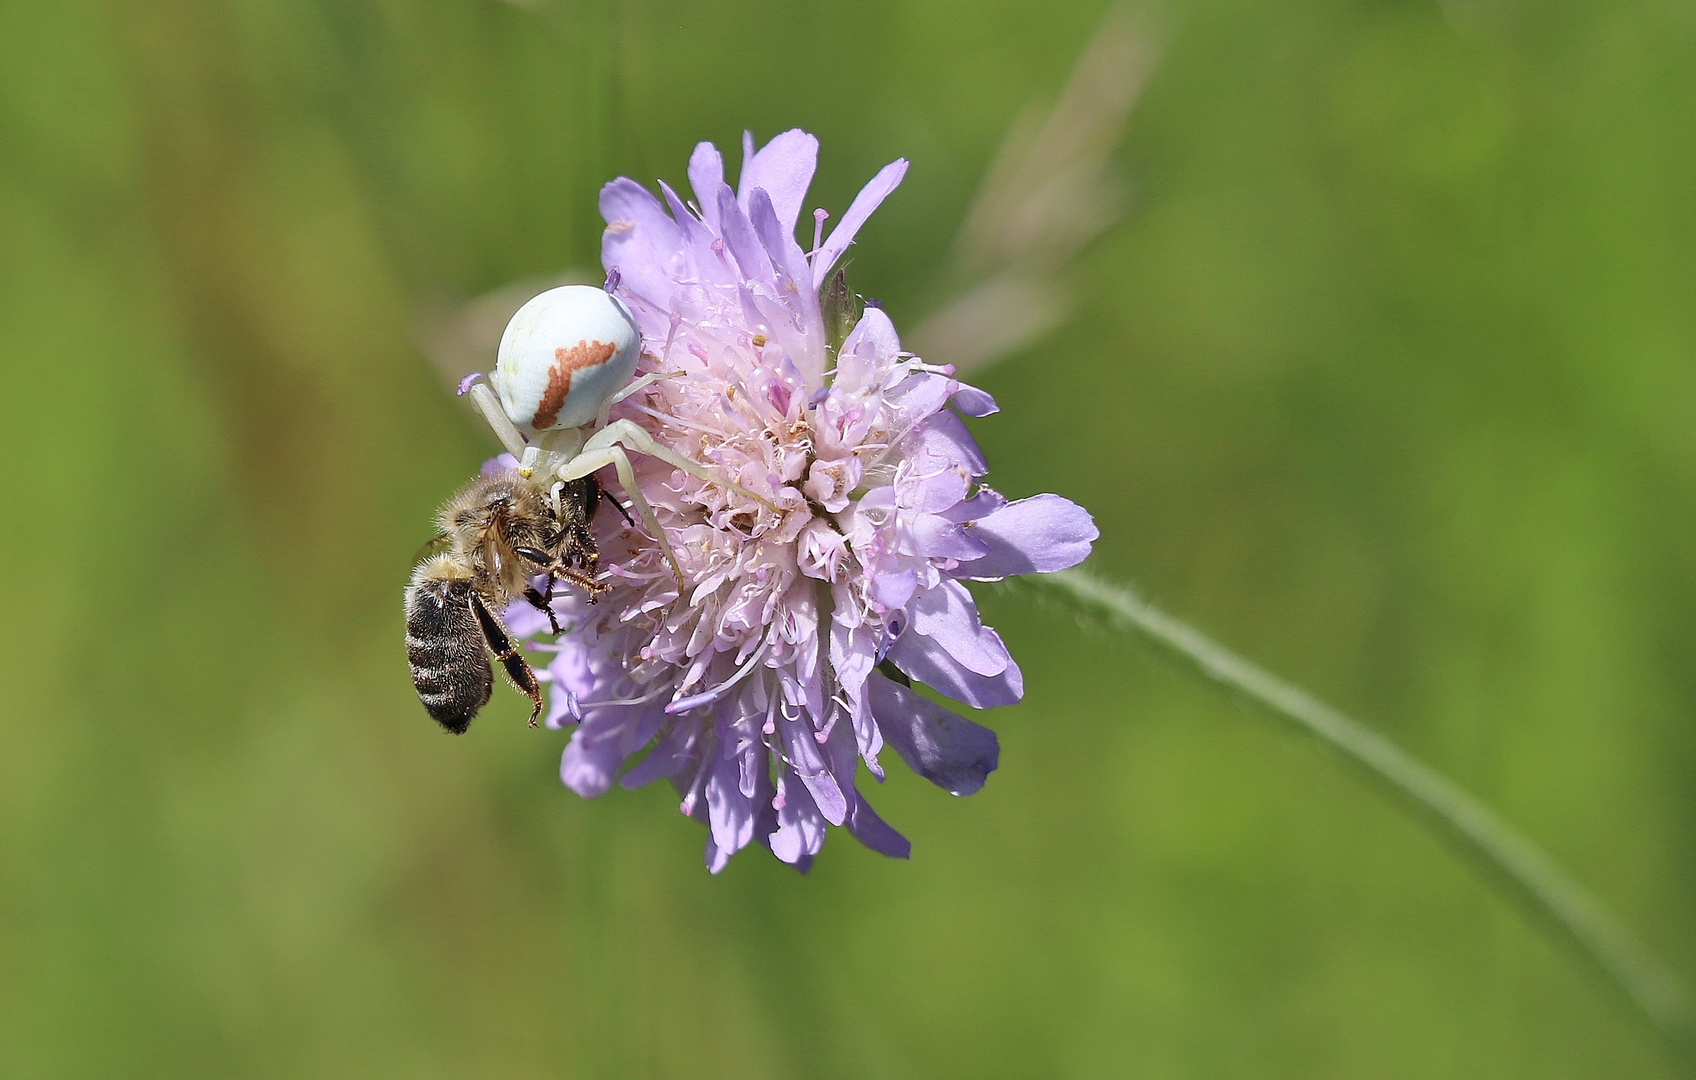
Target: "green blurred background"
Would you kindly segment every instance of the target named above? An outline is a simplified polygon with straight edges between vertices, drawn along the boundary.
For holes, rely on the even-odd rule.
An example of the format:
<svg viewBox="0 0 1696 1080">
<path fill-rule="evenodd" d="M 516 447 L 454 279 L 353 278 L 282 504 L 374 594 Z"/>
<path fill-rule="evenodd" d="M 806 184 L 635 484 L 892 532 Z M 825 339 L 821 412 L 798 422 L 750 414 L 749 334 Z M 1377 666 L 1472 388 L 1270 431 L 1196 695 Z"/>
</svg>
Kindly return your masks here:
<svg viewBox="0 0 1696 1080">
<path fill-rule="evenodd" d="M 584 803 L 557 783 L 560 734 L 526 730 L 517 696 L 503 692 L 467 738 L 445 738 L 415 702 L 401 648 L 400 591 L 431 512 L 492 447 L 424 358 L 417 329 L 432 311 L 518 279 L 597 261 L 596 188 L 613 175 L 679 180 L 692 143 L 807 126 L 824 144 L 814 203 L 839 210 L 876 167 L 903 154 L 913 170 L 861 237 L 854 281 L 908 327 L 927 312 L 964 209 L 1015 114 L 1055 95 L 1103 15 L 1102 0 L 857 0 L 853 3 L 546 0 L 531 10 L 485 0 L 20 0 L 0 6 L 0 1002 L 0 1075 L 22 1077 L 1661 1077 L 1671 1072 L 1645 1030 L 1435 843 L 1331 762 L 1027 592 L 986 590 L 982 602 L 1026 668 L 1028 702 L 994 715 L 1003 763 L 981 795 L 959 801 L 898 770 L 873 802 L 915 841 L 912 862 L 889 862 L 836 833 L 808 878 L 752 850 L 714 879 L 664 786 Z M 978 376 L 1005 411 L 975 424 L 1003 492 L 1059 491 L 1090 506 L 1103 530 L 1095 565 L 1361 717 L 1487 799 L 1597 889 L 1677 969 L 1696 976 L 1696 44 L 1696 10 L 1686 3 L 1501 0 L 1176 0 L 1161 13 L 1168 45 L 1114 162 L 1134 183 L 1128 213 L 1063 278 L 1078 307 L 1066 326 Z"/>
</svg>

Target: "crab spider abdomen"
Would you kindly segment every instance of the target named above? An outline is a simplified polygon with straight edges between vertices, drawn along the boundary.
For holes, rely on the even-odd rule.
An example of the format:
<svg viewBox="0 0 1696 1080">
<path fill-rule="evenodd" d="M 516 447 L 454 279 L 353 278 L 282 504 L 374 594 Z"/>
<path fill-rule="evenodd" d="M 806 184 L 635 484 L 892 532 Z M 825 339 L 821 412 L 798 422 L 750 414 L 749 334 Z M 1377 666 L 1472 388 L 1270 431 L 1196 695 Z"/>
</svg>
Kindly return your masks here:
<svg viewBox="0 0 1696 1080">
<path fill-rule="evenodd" d="M 632 380 L 640 351 L 640 336 L 633 317 L 623 303 L 603 289 L 585 285 L 568 285 L 544 292 L 530 300 L 511 318 L 500 343 L 496 367 L 490 380 L 507 416 L 522 430 L 541 431 L 581 427 L 593 422 L 605 402 Z"/>
</svg>

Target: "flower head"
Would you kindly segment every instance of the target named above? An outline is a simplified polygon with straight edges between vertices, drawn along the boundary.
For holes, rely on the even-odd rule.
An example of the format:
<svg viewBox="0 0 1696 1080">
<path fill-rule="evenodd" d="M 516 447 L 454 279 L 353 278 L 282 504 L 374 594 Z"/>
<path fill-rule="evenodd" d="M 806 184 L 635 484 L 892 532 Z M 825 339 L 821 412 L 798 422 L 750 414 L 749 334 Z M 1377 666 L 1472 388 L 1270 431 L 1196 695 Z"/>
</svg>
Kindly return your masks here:
<svg viewBox="0 0 1696 1080">
<path fill-rule="evenodd" d="M 959 416 L 994 413 L 991 397 L 904 351 L 885 313 L 867 306 L 840 342 L 832 341 L 820 292 L 859 227 L 901 180 L 907 162 L 889 164 L 860 192 L 827 240 L 817 211 L 812 252 L 803 252 L 794 233 L 816 162 L 817 139 L 794 129 L 756 150 L 748 137 L 739 185 L 730 189 L 718 150 L 703 142 L 689 162 L 693 207 L 662 182 L 660 198 L 624 177 L 602 189 L 608 284 L 634 313 L 643 341 L 639 373 L 663 376 L 614 408 L 665 446 L 764 497 L 764 503 L 649 458 L 637 458 L 636 479 L 680 561 L 685 596 L 654 541 L 606 512 L 596 522 L 612 589 L 592 604 L 574 594 L 555 605 L 568 632 L 535 648 L 551 651 L 549 726 L 576 725 L 562 762 L 563 782 L 586 797 L 669 778 L 682 798 L 681 810 L 709 826 L 705 861 L 714 872 L 751 841 L 804 870 L 821 847 L 828 825 L 842 825 L 878 852 L 905 858 L 909 842 L 875 815 L 855 783 L 861 765 L 881 781 L 885 749 L 954 795 L 977 792 L 999 757 L 994 733 L 919 694 L 915 681 L 976 709 L 1014 703 L 1023 693 L 1020 670 L 961 582 L 1061 569 L 1083 560 L 1098 533 L 1085 510 L 1053 494 L 1010 502 L 980 483 L 988 466 Z M 513 631 L 535 638 L 546 620 L 520 603 L 507 614 Z"/>
</svg>

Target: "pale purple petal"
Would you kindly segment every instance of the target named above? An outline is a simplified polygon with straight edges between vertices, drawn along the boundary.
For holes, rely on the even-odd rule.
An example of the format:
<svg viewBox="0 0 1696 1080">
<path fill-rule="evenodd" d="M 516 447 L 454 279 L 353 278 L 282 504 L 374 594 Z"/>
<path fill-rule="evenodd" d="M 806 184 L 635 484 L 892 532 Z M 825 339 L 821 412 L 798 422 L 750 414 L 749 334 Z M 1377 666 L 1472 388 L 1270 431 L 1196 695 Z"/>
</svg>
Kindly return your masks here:
<svg viewBox="0 0 1696 1080">
<path fill-rule="evenodd" d="M 971 474 L 956 462 L 931 458 L 924 461 L 910 460 L 905 474 L 898 482 L 899 501 L 902 509 L 922 514 L 937 514 L 945 511 L 964 499 L 971 482 Z"/>
<path fill-rule="evenodd" d="M 854 730 L 856 743 L 862 759 L 868 770 L 879 783 L 883 782 L 886 774 L 878 757 L 885 744 L 881 732 L 876 723 L 869 703 L 863 694 L 853 700 L 850 718 Z"/>
<path fill-rule="evenodd" d="M 916 547 L 930 557 L 963 561 L 975 560 L 991 553 L 991 546 L 980 539 L 967 528 L 934 514 L 914 514 L 907 525 Z"/>
<path fill-rule="evenodd" d="M 722 746 L 715 755 L 706 784 L 709 829 L 713 840 L 727 857 L 745 846 L 753 837 L 754 815 L 752 800 L 739 789 L 739 761 Z"/>
<path fill-rule="evenodd" d="M 729 859 L 734 852 L 720 846 L 715 836 L 709 831 L 708 837 L 705 844 L 704 859 L 705 865 L 709 872 L 715 875 L 719 873 L 728 866 Z"/>
<path fill-rule="evenodd" d="M 549 686 L 548 693 L 549 707 L 545 723 L 548 728 L 557 729 L 565 726 L 567 720 L 573 723 L 580 723 L 584 717 L 581 705 L 582 688 L 594 685 L 596 681 L 591 666 L 589 650 L 568 639 L 561 643 L 554 658 L 548 665 Z M 509 622 L 508 627 L 514 634 L 522 633 Z M 533 633 L 542 632 L 540 625 Z"/>
<path fill-rule="evenodd" d="M 907 159 L 898 159 L 879 171 L 857 195 L 826 241 L 813 257 L 813 284 L 816 289 L 823 283 L 860 228 L 881 203 L 901 182 L 908 168 Z"/>
<path fill-rule="evenodd" d="M 624 759 L 616 738 L 598 737 L 588 724 L 580 724 L 575 730 L 562 755 L 560 772 L 562 783 L 584 798 L 595 798 L 609 790 Z"/>
<path fill-rule="evenodd" d="M 1099 533 L 1087 511 L 1071 501 L 1055 494 L 1043 494 L 1012 502 L 969 525 L 970 534 L 990 547 L 989 553 L 960 567 L 957 575 L 976 579 L 994 579 L 1035 572 L 1053 572 L 1075 565 L 1087 557 Z"/>
<path fill-rule="evenodd" d="M 933 462 L 937 464 L 948 463 L 963 467 L 971 476 L 980 476 L 988 471 L 987 462 L 963 421 L 953 412 L 945 410 L 928 417 L 915 431 L 908 444 L 909 453 L 922 467 Z"/>
<path fill-rule="evenodd" d="M 904 859 L 911 857 L 911 845 L 908 840 L 879 817 L 855 788 L 846 823 L 852 835 L 867 847 L 888 857 Z"/>
<path fill-rule="evenodd" d="M 817 293 L 808 286 L 805 256 L 794 239 L 792 228 L 786 231 L 782 228 L 768 194 L 757 187 L 750 197 L 750 219 L 756 235 L 772 260 L 777 294 L 793 313 L 790 319 L 770 327 L 774 336 L 780 337 L 788 357 L 800 372 L 808 389 L 822 385 L 825 359 Z"/>
<path fill-rule="evenodd" d="M 695 199 L 707 224 L 719 231 L 718 190 L 724 183 L 723 159 L 720 153 L 712 143 L 703 141 L 694 148 L 688 167 L 688 174 Z"/>
<path fill-rule="evenodd" d="M 890 404 L 899 411 L 903 422 L 910 425 L 939 412 L 943 409 L 954 389 L 953 379 L 933 373 L 916 373 L 905 380 L 889 393 Z"/>
<path fill-rule="evenodd" d="M 822 846 L 827 822 L 814 803 L 809 792 L 793 769 L 785 766 L 780 773 L 778 791 L 774 799 L 779 828 L 769 838 L 771 851 L 782 861 L 800 866 L 810 862 L 811 858 Z"/>
<path fill-rule="evenodd" d="M 643 759 L 627 771 L 619 780 L 620 786 L 629 789 L 639 788 L 659 779 L 674 776 L 687 765 L 695 733 L 690 729 L 680 724 L 672 727 Z"/>
<path fill-rule="evenodd" d="M 968 671 L 985 676 L 996 675 L 1005 669 L 1011 658 L 1000 638 L 993 630 L 982 625 L 973 599 L 965 587 L 955 582 L 947 581 L 917 597 L 908 607 L 912 632 L 933 639 Z"/>
<path fill-rule="evenodd" d="M 849 711 L 833 700 L 829 722 L 829 735 L 824 747 L 831 774 L 839 779 L 839 784 L 847 792 L 851 792 L 860 758 L 858 741 Z"/>
<path fill-rule="evenodd" d="M 714 237 L 713 232 L 693 214 L 667 184 L 661 181 L 659 186 L 671 216 L 679 225 L 683 238 L 682 247 L 697 275 L 719 277 L 714 271 L 718 270 L 717 260 L 711 257 L 711 247 Z"/>
<path fill-rule="evenodd" d="M 813 736 L 812 726 L 801 719 L 785 716 L 780 718 L 777 725 L 790 761 L 817 808 L 831 824 L 842 824 L 847 811 L 847 801 L 836 779 L 830 772 L 820 748 Z"/>
<path fill-rule="evenodd" d="M 945 511 L 940 515 L 957 524 L 974 522 L 985 517 L 1007 505 L 1007 500 L 992 489 L 980 486 L 976 493 L 970 498 Z"/>
<path fill-rule="evenodd" d="M 805 257 L 790 231 L 784 231 L 776 209 L 768 193 L 763 189 L 756 189 L 748 200 L 746 211 L 755 233 L 772 262 L 779 288 L 799 299 L 803 294 L 802 284 L 806 276 Z"/>
<path fill-rule="evenodd" d="M 863 690 L 876 662 L 876 639 L 870 628 L 862 624 L 850 625 L 842 620 L 851 609 L 852 593 L 840 584 L 832 590 L 839 618 L 832 623 L 829 641 L 829 658 L 840 685 L 851 706 L 851 717 L 861 758 L 880 782 L 885 776 L 877 757 L 884 743 L 881 734 L 874 720 Z"/>
<path fill-rule="evenodd" d="M 574 791 L 586 798 L 601 795 L 612 786 L 618 770 L 626 759 L 651 740 L 664 719 L 663 712 L 653 705 L 643 707 L 607 706 L 587 710 L 562 755 L 561 780 Z"/>
<path fill-rule="evenodd" d="M 999 407 L 991 395 L 974 387 L 962 385 L 950 399 L 950 403 L 955 410 L 964 415 L 977 418 L 991 415 L 999 411 Z"/>
<path fill-rule="evenodd" d="M 832 624 L 829 641 L 830 661 L 839 683 L 851 697 L 858 695 L 875 665 L 876 646 L 874 636 L 868 628 L 862 625 L 848 625 L 840 620 Z M 848 590 L 839 588 L 834 591 L 834 597 L 840 606 Z"/>
<path fill-rule="evenodd" d="M 895 640 L 886 657 L 913 680 L 922 682 L 947 696 L 976 708 L 988 708 L 1016 703 L 1023 695 L 1022 673 L 1015 662 L 1009 662 L 1004 670 L 993 676 L 983 676 L 968 670 L 932 639 L 910 632 Z"/>
<path fill-rule="evenodd" d="M 918 585 L 918 576 L 916 570 L 902 570 L 897 572 L 878 574 L 872 584 L 871 591 L 873 599 L 885 609 L 899 609 L 905 607 Z"/>
<path fill-rule="evenodd" d="M 603 236 L 603 264 L 607 270 L 619 270 L 622 290 L 662 309 L 668 306 L 675 287 L 668 272 L 678 262 L 683 233 L 651 192 L 628 178 L 619 178 L 603 186 L 600 197 L 600 210 L 607 223 Z"/>
<path fill-rule="evenodd" d="M 816 168 L 818 145 L 816 137 L 799 129 L 793 129 L 778 135 L 744 162 L 738 187 L 738 201 L 752 217 L 752 191 L 762 189 L 768 193 L 784 231 L 792 240 L 797 221 Z"/>
<path fill-rule="evenodd" d="M 752 227 L 728 186 L 721 185 L 718 192 L 719 228 L 729 252 L 736 261 L 741 272 L 748 281 L 771 284 L 775 281 L 769 260 Z"/>
<path fill-rule="evenodd" d="M 998 766 L 999 748 L 995 732 L 961 717 L 916 692 L 876 673 L 869 681 L 868 689 L 874 715 L 886 741 L 912 770 L 955 795 L 967 796 L 981 789 L 989 772 Z"/>
<path fill-rule="evenodd" d="M 900 353 L 899 336 L 892 322 L 880 308 L 868 307 L 843 342 L 841 351 L 845 354 L 854 354 L 874 362 L 886 361 Z"/>
<path fill-rule="evenodd" d="M 616 235 L 622 244 L 626 236 L 639 236 L 642 244 L 658 258 L 663 259 L 675 251 L 681 238 L 676 223 L 672 221 L 657 198 L 643 186 L 630 179 L 621 177 L 604 185 L 599 196 L 599 209 L 604 219 L 610 223 L 627 220 L 639 228 L 632 232 L 619 231 Z"/>
</svg>

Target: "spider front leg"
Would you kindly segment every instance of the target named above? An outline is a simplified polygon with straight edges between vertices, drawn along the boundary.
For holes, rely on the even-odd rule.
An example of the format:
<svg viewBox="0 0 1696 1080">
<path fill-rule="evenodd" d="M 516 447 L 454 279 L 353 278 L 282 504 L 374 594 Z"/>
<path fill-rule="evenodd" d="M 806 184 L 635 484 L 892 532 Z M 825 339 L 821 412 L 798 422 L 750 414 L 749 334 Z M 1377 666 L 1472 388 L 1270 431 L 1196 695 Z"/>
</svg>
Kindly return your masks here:
<svg viewBox="0 0 1696 1080">
<path fill-rule="evenodd" d="M 589 475 L 609 464 L 614 466 L 620 481 L 644 525 L 658 543 L 678 585 L 679 597 L 683 596 L 687 588 L 685 579 L 674 553 L 652 509 L 637 485 L 632 464 L 623 447 L 613 443 L 591 449 L 587 447 L 575 458 L 558 468 L 558 477 L 563 480 L 570 480 Z"/>
<path fill-rule="evenodd" d="M 682 376 L 685 373 L 681 371 L 652 373 L 638 378 L 607 399 L 603 411 L 612 405 L 624 400 L 651 385 L 663 380 Z"/>
<path fill-rule="evenodd" d="M 709 467 L 691 460 L 656 442 L 648 432 L 628 419 L 620 419 L 609 423 L 591 436 L 583 446 L 583 455 L 603 448 L 620 445 L 643 455 L 657 458 L 704 481 L 736 492 L 778 513 L 780 509 L 768 499 L 752 491 Z M 583 475 L 573 464 L 561 468 L 561 478 Z"/>
</svg>

